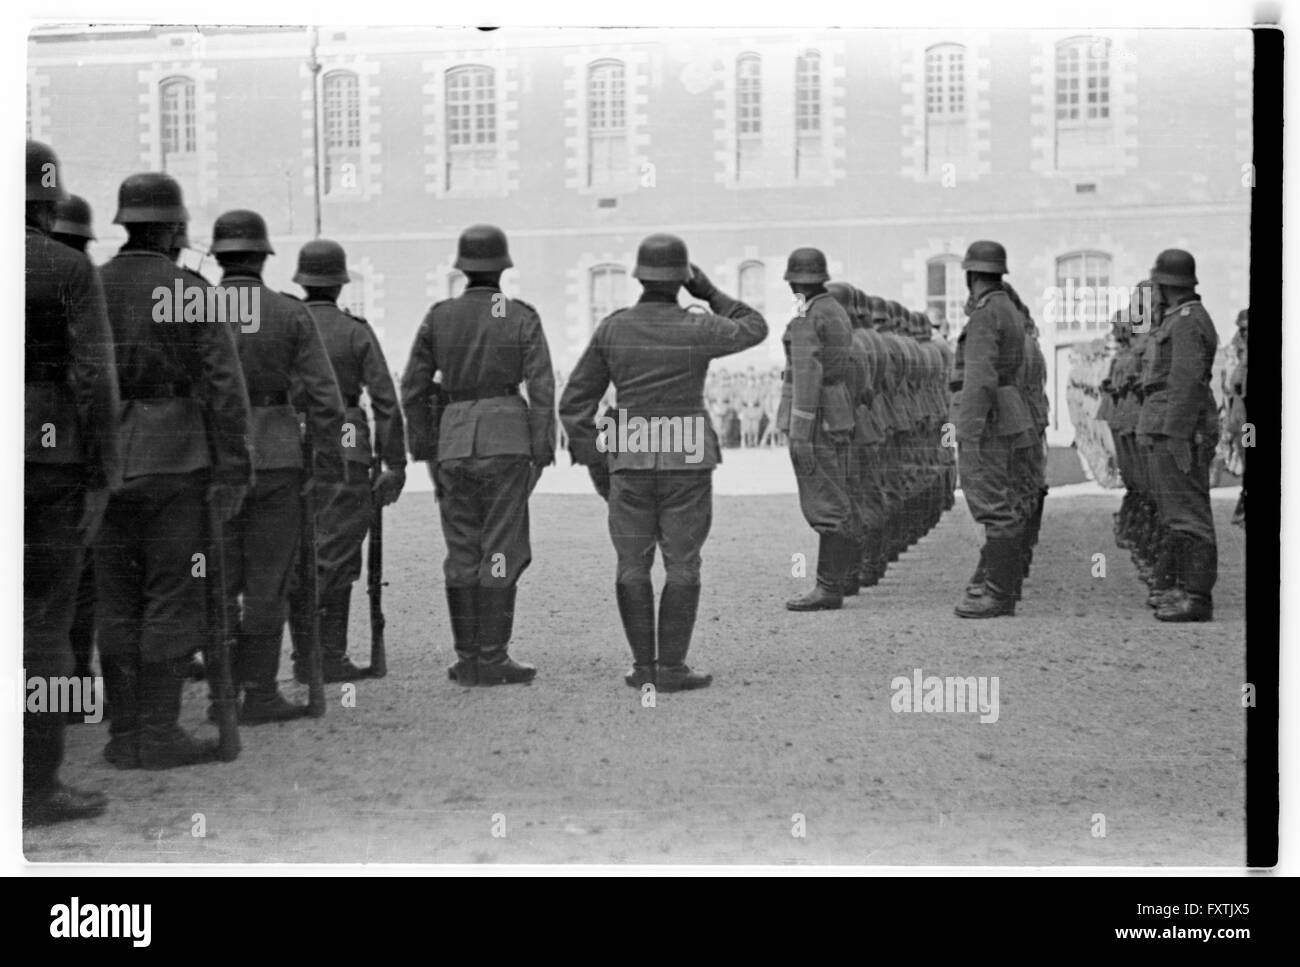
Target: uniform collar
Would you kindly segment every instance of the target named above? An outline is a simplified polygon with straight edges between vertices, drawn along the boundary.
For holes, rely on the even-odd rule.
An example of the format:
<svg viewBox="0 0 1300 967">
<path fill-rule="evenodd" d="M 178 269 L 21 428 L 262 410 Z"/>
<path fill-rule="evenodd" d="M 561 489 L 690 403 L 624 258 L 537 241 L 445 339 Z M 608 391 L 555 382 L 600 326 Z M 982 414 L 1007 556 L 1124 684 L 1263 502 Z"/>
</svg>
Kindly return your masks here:
<svg viewBox="0 0 1300 967">
<path fill-rule="evenodd" d="M 499 285 L 488 283 L 475 283 L 467 285 L 464 291 L 468 293 L 472 291 L 500 292 L 501 290 Z"/>
<path fill-rule="evenodd" d="M 222 277 L 222 285 L 229 281 L 243 281 L 262 282 L 261 274 L 255 270 L 241 267 L 224 270 Z"/>
<path fill-rule="evenodd" d="M 644 289 L 638 300 L 638 304 L 648 303 L 677 305 L 677 297 L 675 292 L 671 297 L 664 293 L 652 292 Z"/>
</svg>

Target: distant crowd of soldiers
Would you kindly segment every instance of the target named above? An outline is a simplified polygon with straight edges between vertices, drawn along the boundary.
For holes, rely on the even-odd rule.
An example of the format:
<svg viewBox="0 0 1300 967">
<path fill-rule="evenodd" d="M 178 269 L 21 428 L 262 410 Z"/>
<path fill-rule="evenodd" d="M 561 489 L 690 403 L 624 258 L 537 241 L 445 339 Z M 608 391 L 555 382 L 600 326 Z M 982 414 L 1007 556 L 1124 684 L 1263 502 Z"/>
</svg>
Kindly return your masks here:
<svg viewBox="0 0 1300 967">
<path fill-rule="evenodd" d="M 504 231 L 478 224 L 460 234 L 455 265 L 467 278 L 462 295 L 432 305 L 417 332 L 397 392 L 373 329 L 336 304 L 348 276 L 344 249 L 325 239 L 305 244 L 296 263 L 301 299 L 266 288 L 261 271 L 274 250 L 260 215 L 237 209 L 216 218 L 210 250 L 224 272 L 219 286 L 178 265 L 189 222 L 179 183 L 164 173 L 133 174 L 120 185 L 115 221 L 129 236 L 117 255 L 97 270 L 83 252 L 92 233 L 89 207 L 65 191 L 57 159 L 45 144 L 27 143 L 26 435 L 23 656 L 30 677 L 89 674 L 90 640 L 98 644 L 110 726 L 104 757 L 117 768 L 166 769 L 235 755 L 234 723 L 283 722 L 323 706 L 319 685 L 367 677 L 346 655 L 349 609 L 363 542 L 404 488 L 407 457 L 430 464 L 445 542 L 444 587 L 455 656 L 447 677 L 464 687 L 529 683 L 537 669 L 510 656 L 519 581 L 532 562 L 528 500 L 562 439 L 604 500 L 616 558 L 614 596 L 633 660 L 625 683 L 671 693 L 708 687 L 713 677 L 686 664 L 701 595 L 701 552 L 712 522 L 712 478 L 726 436 L 706 393 L 712 361 L 762 344 L 769 330 L 762 313 L 716 288 L 675 235 L 651 234 L 637 248 L 638 301 L 602 319 L 556 400 L 556 377 L 538 310 L 501 292 L 501 273 L 513 265 Z M 952 350 L 923 313 L 829 277 L 824 252 L 804 246 L 790 253 L 785 274 L 796 307 L 781 339 L 786 362 L 769 428 L 788 443 L 802 514 L 819 539 L 815 587 L 785 603 L 791 611 L 829 611 L 872 584 L 953 505 L 957 477 L 986 542 L 955 613 L 967 619 L 1013 615 L 1036 543 L 1045 499 L 1046 370 L 1031 314 L 1008 283 L 1004 247 L 982 240 L 967 250 L 968 322 Z M 1142 500 L 1156 499 L 1169 534 L 1200 538 L 1204 443 L 1202 351 L 1214 347 L 1187 253 L 1163 252 L 1152 275 L 1167 321 L 1151 338 L 1146 392 L 1154 463 Z M 64 718 L 29 708 L 24 716 L 24 822 L 49 822 L 102 812 L 105 798 L 60 782 Z M 1209 619 L 1204 548 L 1170 542 L 1182 553 L 1177 590 L 1157 614 L 1164 620 Z M 179 726 L 182 689 L 202 651 L 221 742 L 201 740 Z M 291 630 L 295 678 L 312 686 L 309 707 L 289 701 L 277 686 L 285 622 Z M 760 380 L 747 374 L 732 384 L 747 441 L 769 429 L 753 419 Z M 666 577 L 657 594 L 650 576 L 657 549 Z M 652 445 L 625 445 L 650 425 Z M 680 305 L 681 289 L 709 311 Z"/>
</svg>

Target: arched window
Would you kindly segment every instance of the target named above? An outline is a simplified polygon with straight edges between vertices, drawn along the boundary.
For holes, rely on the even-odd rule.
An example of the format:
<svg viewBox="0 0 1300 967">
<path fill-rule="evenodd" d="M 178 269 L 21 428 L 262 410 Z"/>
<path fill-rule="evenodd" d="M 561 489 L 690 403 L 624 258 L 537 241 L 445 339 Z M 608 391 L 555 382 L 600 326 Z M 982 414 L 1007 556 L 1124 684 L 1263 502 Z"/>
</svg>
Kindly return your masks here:
<svg viewBox="0 0 1300 967">
<path fill-rule="evenodd" d="M 959 44 L 945 43 L 928 48 L 925 55 L 926 155 L 926 171 L 932 171 L 947 161 L 964 159 L 967 149 L 967 119 L 965 47 Z"/>
<path fill-rule="evenodd" d="M 159 120 L 161 156 L 164 170 L 167 170 L 168 159 L 192 157 L 197 151 L 197 127 L 195 82 L 189 77 L 169 77 L 161 82 L 159 92 Z"/>
<path fill-rule="evenodd" d="M 591 325 L 593 329 L 600 321 L 613 312 L 627 305 L 627 272 L 624 266 L 615 264 L 601 264 L 591 268 L 589 275 L 589 300 Z"/>
<path fill-rule="evenodd" d="M 1086 333 L 1088 338 L 1107 327 L 1110 313 L 1110 298 L 1111 256 L 1099 251 L 1078 251 L 1061 256 L 1056 263 L 1057 298 L 1052 314 L 1057 333 Z"/>
<path fill-rule="evenodd" d="M 1056 154 L 1058 167 L 1070 167 L 1088 163 L 1095 155 L 1096 149 L 1106 150 L 1112 145 L 1113 131 L 1110 95 L 1110 41 L 1102 37 L 1080 36 L 1061 41 L 1056 48 L 1055 90 Z"/>
<path fill-rule="evenodd" d="M 615 184 L 626 178 L 629 166 L 625 70 L 623 62 L 615 60 L 600 60 L 589 65 L 587 78 L 588 185 L 592 187 Z"/>
<path fill-rule="evenodd" d="M 467 188 L 492 188 L 495 184 L 497 169 L 497 129 L 495 75 L 492 68 L 478 65 L 462 65 L 447 70 L 445 78 L 446 141 L 447 145 L 446 177 L 448 189 Z"/>
<path fill-rule="evenodd" d="M 759 173 L 762 156 L 762 121 L 761 60 L 757 54 L 747 53 L 738 56 L 736 64 L 736 171 L 738 180 L 753 177 Z"/>
<path fill-rule="evenodd" d="M 795 97 L 795 125 L 796 133 L 795 156 L 795 177 L 820 177 L 824 172 L 824 159 L 822 133 L 822 83 L 821 54 L 815 50 L 807 50 L 796 58 Z"/>
<path fill-rule="evenodd" d="M 338 70 L 325 74 L 322 81 L 323 190 L 328 195 L 358 192 L 361 183 L 360 172 L 362 136 L 359 76 L 352 71 Z"/>
<path fill-rule="evenodd" d="M 740 300 L 753 308 L 761 314 L 765 312 L 766 280 L 766 272 L 765 265 L 759 261 L 752 260 L 741 263 L 738 274 L 738 294 Z"/>
<path fill-rule="evenodd" d="M 927 288 L 926 297 L 927 313 L 933 323 L 941 328 L 946 325 L 950 332 L 956 332 L 964 326 L 963 308 L 966 300 L 964 274 L 961 268 L 961 256 L 945 253 L 927 260 Z"/>
</svg>

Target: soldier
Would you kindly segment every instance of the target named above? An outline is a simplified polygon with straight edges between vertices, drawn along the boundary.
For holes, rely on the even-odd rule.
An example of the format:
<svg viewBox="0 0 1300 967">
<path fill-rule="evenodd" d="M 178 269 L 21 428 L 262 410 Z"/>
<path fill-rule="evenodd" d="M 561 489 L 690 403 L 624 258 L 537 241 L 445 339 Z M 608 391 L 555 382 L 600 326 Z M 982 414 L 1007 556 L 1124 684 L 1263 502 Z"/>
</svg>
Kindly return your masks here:
<svg viewBox="0 0 1300 967">
<path fill-rule="evenodd" d="M 962 618 L 986 618 L 1014 615 L 1016 595 L 1022 575 L 1021 546 L 1025 525 L 1014 502 L 1012 482 L 1013 446 L 1032 424 L 1015 378 L 1024 358 L 1024 324 L 1003 287 L 1002 277 L 1007 273 L 1005 248 L 995 241 L 976 241 L 970 245 L 962 264 L 970 294 L 967 305 L 969 319 L 958 341 L 952 387 L 951 420 L 955 426 L 962 486 L 972 517 L 985 528 L 985 542 L 981 554 L 985 576 L 982 595 L 968 591 L 954 612 Z"/>
<path fill-rule="evenodd" d="M 1017 385 L 1029 411 L 1031 427 L 1021 441 L 1024 445 L 1013 449 L 1015 460 L 1012 470 L 1012 481 L 1018 491 L 1021 515 L 1025 525 L 1022 547 L 1022 579 L 1028 576 L 1041 524 L 1044 501 L 1048 490 L 1046 476 L 1046 431 L 1049 403 L 1045 389 L 1047 379 L 1045 358 L 1039 345 L 1038 331 L 1031 313 L 1010 284 L 1003 282 L 1004 288 L 1023 319 L 1024 330 L 1024 360 L 1017 374 Z"/>
<path fill-rule="evenodd" d="M 75 672 L 70 633 L 86 547 L 98 531 L 111 488 L 120 484 L 117 412 L 119 404 L 112 343 L 100 281 L 90 261 L 47 236 L 56 218 L 56 205 L 66 199 L 58 160 L 48 145 L 26 142 L 25 433 L 23 560 L 23 679 L 35 678 L 57 692 L 55 680 Z M 102 793 L 78 790 L 58 778 L 64 750 L 65 709 L 33 711 L 29 703 L 23 711 L 23 825 L 39 825 L 98 815 L 108 804 Z"/>
<path fill-rule="evenodd" d="M 938 326 L 931 322 L 932 344 L 935 348 L 939 359 L 938 377 L 939 415 L 941 433 L 938 443 L 940 474 L 941 507 L 943 511 L 951 510 L 955 503 L 956 467 L 956 449 L 948 433 L 947 415 L 949 411 L 951 391 L 950 384 L 954 362 L 954 351 L 948 340 L 949 325 L 946 316 Z"/>
<path fill-rule="evenodd" d="M 879 298 L 872 311 L 877 330 L 883 338 L 886 350 L 885 367 L 885 383 L 888 387 L 889 423 L 889 438 L 885 451 L 885 490 L 886 522 L 884 538 L 884 565 L 894 562 L 906 547 L 908 526 L 906 517 L 909 477 L 910 437 L 915 418 L 908 369 L 909 358 L 904 339 L 898 331 L 898 305 Z"/>
<path fill-rule="evenodd" d="M 894 414 L 890 401 L 894 388 L 889 351 L 885 337 L 876 330 L 873 304 L 883 305 L 883 300 L 853 288 L 853 341 L 863 348 L 870 362 L 869 385 L 866 396 L 866 414 L 860 410 L 855 439 L 863 442 L 863 490 L 860 507 L 863 526 L 862 551 L 859 568 L 860 587 L 873 587 L 883 576 L 888 563 L 886 541 L 889 513 L 890 443 Z"/>
<path fill-rule="evenodd" d="M 1249 418 L 1246 401 L 1246 394 L 1248 371 L 1248 310 L 1244 309 L 1239 312 L 1236 322 L 1237 332 L 1232 341 L 1235 348 L 1235 362 L 1230 371 L 1225 373 L 1225 393 L 1228 399 L 1226 407 L 1229 442 L 1230 468 L 1244 478 L 1248 446 L 1244 444 L 1243 429 Z M 1232 520 L 1233 525 L 1244 527 L 1246 519 L 1246 488 L 1244 479 Z"/>
<path fill-rule="evenodd" d="M 305 289 L 305 303 L 318 328 L 346 408 L 344 416 L 344 458 L 350 469 L 348 481 L 320 488 L 316 506 L 319 630 L 324 682 L 352 681 L 365 674 L 347 658 L 347 636 L 352 587 L 361 574 L 361 547 L 370 526 L 374 504 L 383 507 L 397 501 L 405 482 L 406 448 L 404 424 L 395 389 L 378 338 L 367 322 L 336 305 L 341 289 L 350 281 L 344 249 L 336 242 L 321 239 L 309 242 L 300 250 L 294 282 Z M 308 603 L 300 588 L 291 599 L 291 622 L 296 643 L 306 627 Z M 373 453 L 369 420 L 360 406 L 360 394 L 364 387 L 375 419 Z M 295 663 L 295 677 L 306 684 L 307 669 Z M 379 471 L 372 481 L 372 466 Z"/>
<path fill-rule="evenodd" d="M 1197 283 L 1194 258 L 1187 251 L 1171 249 L 1160 252 L 1150 275 L 1159 302 L 1165 306 L 1165 322 L 1153 338 L 1151 372 L 1138 429 L 1150 438 L 1154 489 L 1162 521 L 1168 529 L 1176 585 L 1155 615 L 1162 622 L 1200 622 L 1212 620 L 1212 590 L 1217 577 L 1217 545 L 1209 494 L 1209 467 L 1218 433 L 1218 416 L 1209 383 L 1218 342 L 1216 331 L 1195 290 Z"/>
<path fill-rule="evenodd" d="M 666 693 L 709 686 L 713 676 L 692 670 L 686 663 L 701 592 L 701 553 L 712 519 L 712 471 L 721 460 L 720 441 L 704 406 L 704 385 L 711 360 L 760 344 L 767 335 L 767 323 L 757 311 L 721 292 L 688 258 L 686 244 L 674 235 L 654 234 L 641 241 L 633 274 L 644 288 L 637 305 L 615 312 L 600 323 L 572 375 L 560 405 L 560 415 L 569 435 L 573 461 L 588 466 L 598 492 L 609 502 L 609 532 L 617 554 L 616 599 L 634 664 L 623 680 L 635 689 L 649 684 Z M 663 428 L 679 420 L 680 432 L 661 434 L 657 446 L 623 449 L 618 445 L 635 420 L 654 421 Z M 614 424 L 597 433 L 597 407 L 607 385 L 616 386 L 619 410 Z M 656 543 L 662 553 L 666 575 L 656 619 L 655 594 L 651 574 Z M 708 302 L 711 313 L 692 313 L 677 304 L 682 284 L 693 298 Z"/>
<path fill-rule="evenodd" d="M 299 301 L 265 286 L 261 276 L 268 255 L 274 254 L 263 218 L 254 211 L 234 210 L 220 215 L 214 224 L 210 249 L 223 270 L 220 286 L 233 304 L 252 310 L 228 321 L 238 349 L 252 413 L 251 447 L 256 478 L 242 507 L 225 528 L 226 604 L 235 645 L 233 660 L 236 690 L 243 693 L 240 722 L 251 725 L 288 720 L 306 714 L 306 706 L 292 703 L 280 693 L 277 682 L 290 585 L 302 527 L 301 489 L 318 486 L 328 494 L 346 481 L 343 459 L 343 405 L 328 356 L 311 313 Z M 305 463 L 298 411 L 305 413 L 305 428 L 314 457 L 311 467 Z"/>
<path fill-rule="evenodd" d="M 202 301 L 208 291 L 176 265 L 170 254 L 188 218 L 179 184 L 165 173 L 145 173 L 130 176 L 121 184 L 115 223 L 126 226 L 128 241 L 101 270 L 114 339 L 122 401 L 123 485 L 111 498 L 96 551 L 97 621 L 110 718 L 110 738 L 104 757 L 118 768 L 160 769 L 212 760 L 216 754 L 216 743 L 196 740 L 178 725 L 187 658 L 201 646 L 206 630 L 203 580 L 195 580 L 195 555 L 208 552 L 204 501 L 225 521 L 241 507 L 251 476 L 248 397 L 231 334 L 226 326 L 204 319 L 187 322 L 175 294 L 188 289 Z"/>
<path fill-rule="evenodd" d="M 797 248 L 790 254 L 784 276 L 799 303 L 782 339 L 788 364 L 778 425 L 787 435 L 799 491 L 800 505 L 806 520 L 820 536 L 816 584 L 810 592 L 786 602 L 786 608 L 793 611 L 833 610 L 842 607 L 844 583 L 860 554 L 861 525 L 849 492 L 850 447 L 856 424 L 852 388 L 852 328 L 847 314 L 825 288 L 829 278 L 824 253 L 814 248 Z"/>
<path fill-rule="evenodd" d="M 83 568 L 76 595 L 74 616 L 70 632 L 70 641 L 75 664 L 73 676 L 85 680 L 93 674 L 91 662 L 94 643 L 94 581 L 93 554 L 85 552 Z M 56 203 L 49 237 L 80 253 L 85 253 L 89 242 L 94 239 L 91 208 L 82 197 L 71 194 Z M 68 724 L 84 722 L 84 716 L 77 714 L 69 714 Z"/>
<path fill-rule="evenodd" d="M 448 551 L 444 566 L 447 601 L 457 659 L 448 676 L 463 686 L 528 683 L 537 669 L 509 657 L 518 581 L 530 562 L 528 499 L 543 469 L 553 463 L 555 442 L 554 377 L 547 343 L 537 310 L 521 300 L 508 298 L 500 291 L 500 274 L 512 265 L 504 232 L 491 225 L 473 225 L 460 234 L 456 267 L 468 276 L 462 296 L 437 303 L 429 310 L 416 336 L 401 383 L 413 459 L 430 461 L 438 490 L 442 524 Z M 519 396 L 519 383 L 527 383 L 527 402 Z M 442 372 L 441 388 L 433 381 L 436 372 Z M 445 392 L 445 410 L 438 402 Z"/>
<path fill-rule="evenodd" d="M 1155 370 L 1157 338 L 1166 322 L 1164 306 L 1159 303 L 1160 291 L 1153 286 L 1151 291 L 1152 313 L 1149 328 L 1138 337 L 1141 344 L 1139 371 L 1135 393 L 1139 403 L 1135 436 L 1142 476 L 1145 482 L 1145 494 L 1137 518 L 1132 555 L 1139 574 L 1149 587 L 1147 606 L 1157 609 L 1163 605 L 1165 596 L 1173 590 L 1175 585 L 1173 545 L 1168 539 L 1168 529 L 1160 515 L 1157 490 L 1159 484 L 1155 468 L 1153 426 L 1142 422 L 1142 411 L 1148 394 L 1156 391 L 1154 385 L 1158 380 Z"/>
</svg>

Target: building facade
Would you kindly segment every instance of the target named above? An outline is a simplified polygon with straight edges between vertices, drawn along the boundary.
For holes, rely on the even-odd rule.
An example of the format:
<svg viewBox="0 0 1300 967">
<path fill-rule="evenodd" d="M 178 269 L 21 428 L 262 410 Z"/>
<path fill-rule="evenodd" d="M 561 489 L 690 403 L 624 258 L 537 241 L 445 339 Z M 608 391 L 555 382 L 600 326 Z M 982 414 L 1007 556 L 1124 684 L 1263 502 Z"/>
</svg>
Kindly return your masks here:
<svg viewBox="0 0 1300 967">
<path fill-rule="evenodd" d="M 456 237 L 467 224 L 490 221 L 508 231 L 515 263 L 503 286 L 540 310 L 558 371 L 570 369 L 599 318 L 636 298 L 631 272 L 638 241 L 653 230 L 682 234 L 694 259 L 718 284 L 764 310 L 773 328 L 766 344 L 720 363 L 731 369 L 775 366 L 792 301 L 781 277 L 787 252 L 804 244 L 825 249 L 834 276 L 929 314 L 955 333 L 965 318 L 961 253 L 974 238 L 996 238 L 1009 248 L 1010 279 L 1038 316 L 1051 380 L 1053 443 L 1072 439 L 1065 396 L 1069 347 L 1105 333 L 1109 311 L 1097 293 L 1136 282 L 1164 247 L 1186 247 L 1196 255 L 1205 303 L 1225 339 L 1249 295 L 1252 38 L 1248 31 L 986 32 L 508 29 L 326 28 L 114 28 L 41 30 L 29 38 L 28 133 L 59 151 L 71 190 L 88 198 L 96 213 L 96 259 L 106 258 L 125 235 L 110 222 L 119 181 L 134 170 L 167 170 L 183 183 L 191 212 L 190 238 L 202 249 L 218 213 L 250 207 L 266 216 L 277 250 L 267 280 L 289 292 L 297 248 L 317 231 L 346 245 L 355 279 L 342 299 L 373 322 L 398 369 L 429 304 L 457 293 L 464 280 L 452 268 Z"/>
</svg>

